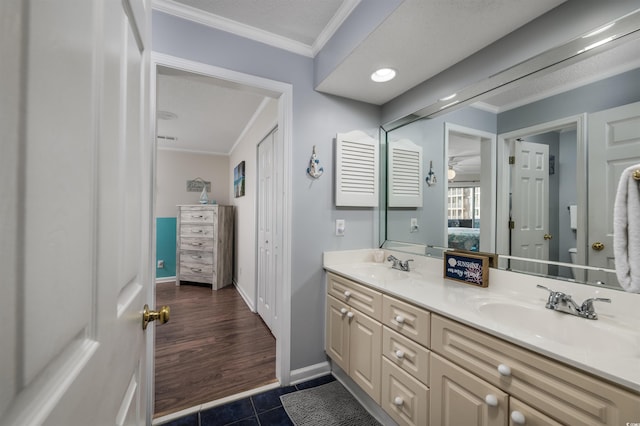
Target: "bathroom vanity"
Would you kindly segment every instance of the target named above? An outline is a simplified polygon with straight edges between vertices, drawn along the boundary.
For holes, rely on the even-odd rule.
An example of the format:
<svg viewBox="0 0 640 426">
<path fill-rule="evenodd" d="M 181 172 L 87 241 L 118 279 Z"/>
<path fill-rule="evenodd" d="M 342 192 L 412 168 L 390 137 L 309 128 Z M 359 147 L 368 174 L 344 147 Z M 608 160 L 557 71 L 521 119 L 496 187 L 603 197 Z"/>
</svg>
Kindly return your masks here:
<svg viewBox="0 0 640 426">
<path fill-rule="evenodd" d="M 478 288 L 442 278 L 442 260 L 418 256 L 409 272 L 392 269 L 390 262 L 374 263 L 373 249 L 324 253 L 327 289 L 325 350 L 335 366 L 343 371 L 359 388 L 351 391 L 363 392 L 400 425 L 578 425 L 622 425 L 640 422 L 640 333 L 637 306 L 640 296 L 492 269 L 489 288 Z M 612 304 L 595 306 L 600 318 L 592 321 L 544 308 L 549 293 L 536 287 L 537 283 L 573 295 L 576 301 L 598 296 L 612 298 Z M 408 255 L 385 250 L 385 258 L 390 254 L 403 259 Z"/>
</svg>

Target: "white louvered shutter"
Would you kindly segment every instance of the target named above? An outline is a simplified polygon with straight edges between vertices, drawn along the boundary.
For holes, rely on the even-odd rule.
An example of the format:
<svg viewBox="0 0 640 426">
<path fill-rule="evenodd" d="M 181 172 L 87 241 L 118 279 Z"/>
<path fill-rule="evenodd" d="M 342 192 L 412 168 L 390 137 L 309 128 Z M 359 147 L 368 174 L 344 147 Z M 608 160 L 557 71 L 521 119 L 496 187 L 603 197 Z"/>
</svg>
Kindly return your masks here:
<svg viewBox="0 0 640 426">
<path fill-rule="evenodd" d="M 378 140 L 361 131 L 354 131 L 346 133 L 338 133 L 336 139 L 336 206 L 374 207 L 378 206 L 379 154 L 379 144 Z"/>
<path fill-rule="evenodd" d="M 422 207 L 423 203 L 422 195 L 423 185 L 422 186 L 423 174 L 422 147 L 407 139 L 389 142 L 388 207 Z"/>
</svg>

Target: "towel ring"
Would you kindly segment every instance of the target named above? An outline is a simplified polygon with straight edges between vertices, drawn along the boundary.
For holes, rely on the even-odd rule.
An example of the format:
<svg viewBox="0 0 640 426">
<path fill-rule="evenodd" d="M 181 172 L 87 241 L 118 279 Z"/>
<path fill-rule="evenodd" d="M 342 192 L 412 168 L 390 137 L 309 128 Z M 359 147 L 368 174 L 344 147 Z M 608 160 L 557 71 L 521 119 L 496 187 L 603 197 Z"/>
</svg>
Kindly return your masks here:
<svg viewBox="0 0 640 426">
<path fill-rule="evenodd" d="M 634 180 L 639 181 L 640 181 L 640 169 L 637 169 L 633 171 L 632 176 Z"/>
</svg>

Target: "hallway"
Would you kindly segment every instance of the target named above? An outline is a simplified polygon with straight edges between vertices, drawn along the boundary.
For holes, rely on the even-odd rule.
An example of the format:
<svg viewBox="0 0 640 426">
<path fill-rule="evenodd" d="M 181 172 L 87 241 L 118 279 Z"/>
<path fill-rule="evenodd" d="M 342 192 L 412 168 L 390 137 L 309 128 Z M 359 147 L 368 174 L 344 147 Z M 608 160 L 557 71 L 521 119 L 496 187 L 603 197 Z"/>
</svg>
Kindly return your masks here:
<svg viewBox="0 0 640 426">
<path fill-rule="evenodd" d="M 275 363 L 276 341 L 259 316 L 251 312 L 233 285 L 215 291 L 206 286 L 192 285 L 176 286 L 174 282 L 156 284 L 156 306 L 169 305 L 171 309 L 170 322 L 156 328 L 155 369 L 155 399 L 154 418 L 275 382 Z"/>
</svg>

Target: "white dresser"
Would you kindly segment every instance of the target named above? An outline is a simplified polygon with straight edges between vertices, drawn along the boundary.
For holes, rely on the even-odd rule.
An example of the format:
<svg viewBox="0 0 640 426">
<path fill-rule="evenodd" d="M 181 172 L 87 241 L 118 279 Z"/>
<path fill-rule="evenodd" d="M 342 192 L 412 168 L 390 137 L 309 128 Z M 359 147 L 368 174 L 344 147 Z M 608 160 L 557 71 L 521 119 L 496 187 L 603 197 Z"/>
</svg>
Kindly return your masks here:
<svg viewBox="0 0 640 426">
<path fill-rule="evenodd" d="M 216 290 L 232 283 L 233 257 L 233 227 L 234 217 L 233 206 L 209 205 L 180 205 L 177 218 L 176 284 L 178 285 L 182 282 L 193 282 L 211 284 L 212 289 Z"/>
</svg>

